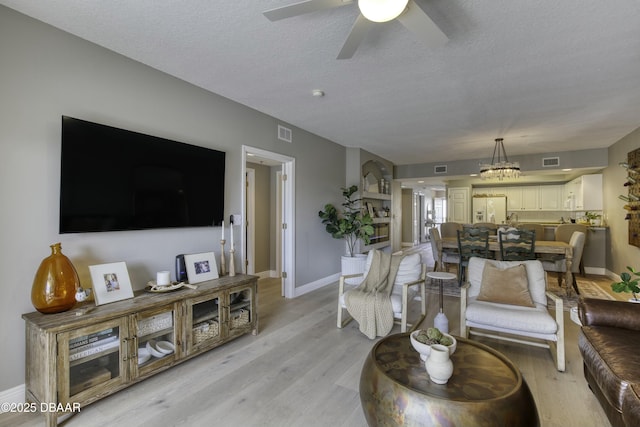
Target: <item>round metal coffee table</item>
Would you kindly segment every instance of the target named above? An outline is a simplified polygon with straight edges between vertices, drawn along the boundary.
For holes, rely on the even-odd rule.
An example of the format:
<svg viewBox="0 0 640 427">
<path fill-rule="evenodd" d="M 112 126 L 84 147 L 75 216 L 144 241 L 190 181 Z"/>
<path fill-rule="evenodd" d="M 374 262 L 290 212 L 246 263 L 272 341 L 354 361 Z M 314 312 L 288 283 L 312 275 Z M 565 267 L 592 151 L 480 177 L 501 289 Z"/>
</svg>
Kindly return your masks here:
<svg viewBox="0 0 640 427">
<path fill-rule="evenodd" d="M 447 384 L 438 385 L 430 381 L 423 362 L 410 343 L 409 333 L 388 336 L 377 343 L 365 361 L 360 378 L 360 399 L 369 426 L 505 426 L 539 426 L 539 418 L 535 403 L 528 387 L 517 367 L 502 354 L 482 344 L 467 339 L 455 337 L 458 341 L 456 352 L 451 356 L 454 366 L 454 372 Z"/>
</svg>

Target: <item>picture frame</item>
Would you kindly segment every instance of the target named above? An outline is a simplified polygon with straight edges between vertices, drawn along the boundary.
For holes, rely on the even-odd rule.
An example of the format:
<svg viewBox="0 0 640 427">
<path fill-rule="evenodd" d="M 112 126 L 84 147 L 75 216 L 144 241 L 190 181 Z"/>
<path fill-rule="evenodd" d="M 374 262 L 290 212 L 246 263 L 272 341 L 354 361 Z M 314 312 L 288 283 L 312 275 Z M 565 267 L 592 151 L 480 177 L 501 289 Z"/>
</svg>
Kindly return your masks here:
<svg viewBox="0 0 640 427">
<path fill-rule="evenodd" d="M 214 252 L 203 252 L 205 253 L 188 254 L 184 255 L 185 264 L 187 273 L 188 282 L 192 284 L 214 279 L 219 278 L 217 265 Z"/>
<path fill-rule="evenodd" d="M 93 287 L 94 299 L 97 306 L 114 302 L 131 298 L 134 296 L 128 271 L 125 262 L 116 262 L 113 263 L 94 265 L 89 266 Z"/>
</svg>

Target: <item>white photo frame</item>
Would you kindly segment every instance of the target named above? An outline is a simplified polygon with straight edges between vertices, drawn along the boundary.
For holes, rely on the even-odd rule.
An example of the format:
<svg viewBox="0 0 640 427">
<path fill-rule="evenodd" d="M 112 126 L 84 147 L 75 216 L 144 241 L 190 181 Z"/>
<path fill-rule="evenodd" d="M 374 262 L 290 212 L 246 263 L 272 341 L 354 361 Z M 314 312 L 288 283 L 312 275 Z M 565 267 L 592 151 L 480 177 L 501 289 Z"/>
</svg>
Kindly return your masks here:
<svg viewBox="0 0 640 427">
<path fill-rule="evenodd" d="M 118 262 L 114 263 L 95 265 L 89 266 L 92 282 L 95 302 L 97 306 L 131 298 L 134 296 L 128 271 L 125 262 Z"/>
<path fill-rule="evenodd" d="M 217 265 L 214 252 L 204 252 L 206 253 L 188 254 L 184 256 L 188 280 L 189 283 L 192 284 L 214 279 L 219 278 Z"/>
</svg>

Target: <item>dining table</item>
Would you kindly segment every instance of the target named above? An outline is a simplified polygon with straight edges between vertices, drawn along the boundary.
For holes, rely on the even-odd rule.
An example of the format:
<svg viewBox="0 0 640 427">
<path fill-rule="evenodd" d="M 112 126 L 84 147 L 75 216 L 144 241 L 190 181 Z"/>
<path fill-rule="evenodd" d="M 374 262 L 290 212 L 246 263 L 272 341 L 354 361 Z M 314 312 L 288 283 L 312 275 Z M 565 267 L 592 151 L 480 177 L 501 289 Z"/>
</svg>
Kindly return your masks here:
<svg viewBox="0 0 640 427">
<path fill-rule="evenodd" d="M 568 243 L 560 241 L 555 241 L 535 240 L 534 250 L 536 254 L 548 254 L 563 255 L 566 261 L 565 288 L 567 295 L 570 295 L 572 291 L 573 277 L 571 269 L 573 252 L 572 248 Z M 442 257 L 443 249 L 458 249 L 458 242 L 457 237 L 443 237 L 437 242 L 438 254 L 438 265 L 441 270 L 443 268 Z M 497 236 L 490 236 L 489 241 L 489 250 L 496 254 L 496 259 L 500 259 L 500 242 L 497 240 Z"/>
</svg>

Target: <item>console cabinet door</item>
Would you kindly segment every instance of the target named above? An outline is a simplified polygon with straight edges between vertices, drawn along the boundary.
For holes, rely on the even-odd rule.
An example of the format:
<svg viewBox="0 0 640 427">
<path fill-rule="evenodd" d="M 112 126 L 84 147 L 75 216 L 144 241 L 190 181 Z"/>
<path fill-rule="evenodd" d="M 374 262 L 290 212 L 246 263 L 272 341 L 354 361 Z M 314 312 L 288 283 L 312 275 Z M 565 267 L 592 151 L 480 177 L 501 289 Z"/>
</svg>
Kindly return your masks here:
<svg viewBox="0 0 640 427">
<path fill-rule="evenodd" d="M 254 317 L 256 312 L 255 287 L 249 286 L 234 289 L 229 292 L 228 299 L 229 303 L 228 308 L 228 329 L 230 337 L 244 334 L 254 329 L 255 321 Z"/>
<path fill-rule="evenodd" d="M 185 340 L 186 353 L 190 355 L 211 347 L 216 345 L 226 338 L 227 331 L 223 328 L 224 324 L 223 313 L 223 292 L 218 293 L 192 298 L 186 300 Z"/>
<path fill-rule="evenodd" d="M 84 327 L 57 335 L 58 397 L 59 402 L 63 404 L 77 402 L 90 402 L 97 400 L 98 396 L 106 394 L 128 382 L 128 360 L 131 352 L 127 318 L 123 317 L 114 320 Z"/>
<path fill-rule="evenodd" d="M 152 309 L 132 315 L 132 349 L 134 350 L 130 356 L 133 377 L 144 376 L 152 372 L 174 364 L 181 354 L 180 343 L 180 337 L 177 326 L 181 323 L 176 317 L 179 310 L 174 303 L 166 306 Z"/>
</svg>

